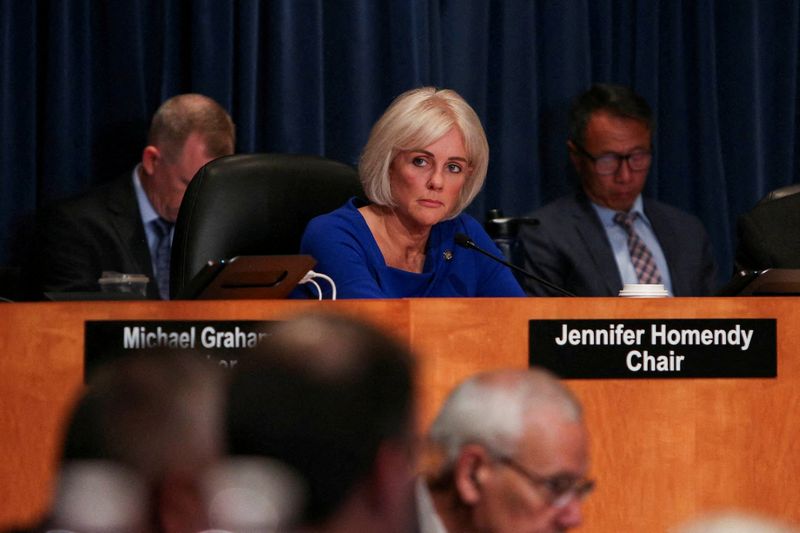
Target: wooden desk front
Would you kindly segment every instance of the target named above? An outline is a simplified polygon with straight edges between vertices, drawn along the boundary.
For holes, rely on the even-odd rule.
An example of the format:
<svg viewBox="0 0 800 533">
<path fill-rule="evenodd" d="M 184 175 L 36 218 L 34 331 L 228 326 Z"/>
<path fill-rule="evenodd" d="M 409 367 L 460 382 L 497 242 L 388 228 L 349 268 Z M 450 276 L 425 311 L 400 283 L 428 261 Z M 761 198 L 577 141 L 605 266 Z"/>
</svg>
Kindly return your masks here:
<svg viewBox="0 0 800 533">
<path fill-rule="evenodd" d="M 0 504 L 0 528 L 32 520 L 47 506 L 63 419 L 82 383 L 84 321 L 140 319 L 191 320 L 261 320 L 283 318 L 305 310 L 319 309 L 347 313 L 370 320 L 408 342 L 419 356 L 420 420 L 426 428 L 449 390 L 464 377 L 485 369 L 527 366 L 528 319 L 607 318 L 777 318 L 779 367 L 777 379 L 575 380 L 568 383 L 584 403 L 592 441 L 593 474 L 598 480 L 598 490 L 585 505 L 585 532 L 660 531 L 702 511 L 732 507 L 757 511 L 800 523 L 800 426 L 794 416 L 800 404 L 800 328 L 800 298 L 689 299 L 637 300 L 606 298 L 602 299 L 430 299 L 322 302 L 260 301 L 184 302 L 93 302 L 10 304 L 0 307 Z"/>
</svg>

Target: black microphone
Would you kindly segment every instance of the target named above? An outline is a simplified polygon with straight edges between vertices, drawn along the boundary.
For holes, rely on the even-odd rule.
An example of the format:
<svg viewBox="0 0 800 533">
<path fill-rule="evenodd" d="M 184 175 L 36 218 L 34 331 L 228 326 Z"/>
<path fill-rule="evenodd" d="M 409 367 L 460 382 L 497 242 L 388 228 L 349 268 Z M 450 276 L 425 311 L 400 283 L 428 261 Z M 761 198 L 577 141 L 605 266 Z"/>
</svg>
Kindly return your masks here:
<svg viewBox="0 0 800 533">
<path fill-rule="evenodd" d="M 518 272 L 555 291 L 565 296 L 575 297 L 574 294 L 517 266 L 502 259 L 482 249 L 466 235 L 462 233 L 456 233 L 454 237 L 454 241 L 459 246 L 477 251 L 513 270 Z"/>
</svg>

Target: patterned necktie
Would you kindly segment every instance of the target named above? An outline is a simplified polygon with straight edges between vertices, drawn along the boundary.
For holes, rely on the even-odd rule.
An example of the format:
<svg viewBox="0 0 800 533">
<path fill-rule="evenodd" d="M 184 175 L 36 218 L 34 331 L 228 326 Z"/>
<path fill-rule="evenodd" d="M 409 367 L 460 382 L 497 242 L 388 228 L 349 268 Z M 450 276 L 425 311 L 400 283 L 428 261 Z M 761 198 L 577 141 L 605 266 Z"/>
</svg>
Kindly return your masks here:
<svg viewBox="0 0 800 533">
<path fill-rule="evenodd" d="M 156 242 L 155 261 L 156 270 L 155 274 L 161 299 L 169 300 L 169 290 L 171 242 L 171 230 L 174 224 L 162 218 L 159 218 L 152 221 L 152 227 L 157 238 Z"/>
<path fill-rule="evenodd" d="M 651 252 L 644 243 L 634 229 L 634 223 L 638 213 L 631 213 L 617 212 L 614 217 L 614 222 L 620 225 L 626 232 L 628 237 L 627 242 L 630 255 L 639 283 L 644 284 L 653 284 L 662 283 L 662 279 L 657 266 Z"/>
</svg>

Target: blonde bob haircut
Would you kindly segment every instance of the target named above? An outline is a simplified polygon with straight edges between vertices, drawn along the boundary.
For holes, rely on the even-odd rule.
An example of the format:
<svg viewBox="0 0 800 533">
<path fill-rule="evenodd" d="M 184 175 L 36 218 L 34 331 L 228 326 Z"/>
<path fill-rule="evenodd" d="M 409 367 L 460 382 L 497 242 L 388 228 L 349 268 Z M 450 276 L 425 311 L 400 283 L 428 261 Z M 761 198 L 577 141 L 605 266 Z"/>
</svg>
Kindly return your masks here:
<svg viewBox="0 0 800 533">
<path fill-rule="evenodd" d="M 435 142 L 456 126 L 461 133 L 464 141 L 469 166 L 471 170 L 460 193 L 459 200 L 448 218 L 455 218 L 466 208 L 478 193 L 483 185 L 488 167 L 489 149 L 487 140 L 479 118 L 475 112 L 463 98 L 453 90 L 422 87 L 405 92 L 394 100 L 373 127 L 359 162 L 359 173 L 363 189 L 368 199 L 376 205 L 388 207 L 396 207 L 392 194 L 389 173 L 391 163 L 400 152 L 421 149 Z"/>
</svg>

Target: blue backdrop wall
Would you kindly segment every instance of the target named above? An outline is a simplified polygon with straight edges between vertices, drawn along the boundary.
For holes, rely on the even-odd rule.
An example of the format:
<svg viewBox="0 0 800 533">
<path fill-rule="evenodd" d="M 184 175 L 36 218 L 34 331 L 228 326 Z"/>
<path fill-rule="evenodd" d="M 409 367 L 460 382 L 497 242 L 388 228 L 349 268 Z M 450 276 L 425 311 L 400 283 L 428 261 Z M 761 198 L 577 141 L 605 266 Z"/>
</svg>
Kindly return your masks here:
<svg viewBox="0 0 800 533">
<path fill-rule="evenodd" d="M 633 85 L 656 109 L 655 161 L 645 192 L 700 216 L 710 232 L 723 279 L 731 272 L 736 216 L 749 208 L 767 191 L 798 180 L 798 56 L 800 1 L 622 0 L 264 0 L 68 0 L 36 1 L 0 0 L 0 265 L 19 264 L 35 209 L 129 170 L 140 156 L 149 117 L 163 99 L 180 92 L 201 92 L 216 99 L 230 110 L 238 128 L 238 150 L 316 153 L 354 164 L 371 126 L 393 97 L 408 88 L 428 84 L 456 89 L 473 105 L 483 120 L 492 150 L 487 186 L 468 211 L 480 219 L 488 208 L 502 208 L 507 215 L 520 215 L 574 188 L 565 148 L 567 108 L 570 98 L 596 80 Z"/>
</svg>

